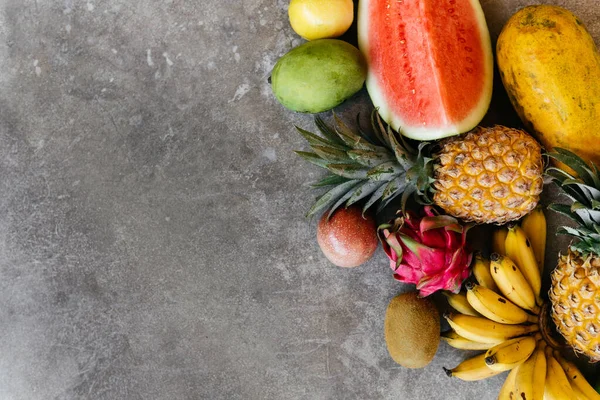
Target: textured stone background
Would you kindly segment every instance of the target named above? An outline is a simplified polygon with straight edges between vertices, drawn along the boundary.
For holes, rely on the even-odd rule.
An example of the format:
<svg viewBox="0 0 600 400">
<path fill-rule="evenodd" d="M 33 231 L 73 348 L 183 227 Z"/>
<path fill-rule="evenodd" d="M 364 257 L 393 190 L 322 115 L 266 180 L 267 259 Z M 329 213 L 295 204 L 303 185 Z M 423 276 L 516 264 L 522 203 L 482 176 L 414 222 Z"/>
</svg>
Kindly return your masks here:
<svg viewBox="0 0 600 400">
<path fill-rule="evenodd" d="M 387 355 L 382 333 L 384 312 L 389 299 L 406 288 L 393 281 L 381 250 L 369 263 L 353 271 L 334 268 L 320 254 L 315 238 L 315 222 L 303 218 L 313 198 L 306 185 L 322 173 L 291 153 L 306 146 L 292 125 L 312 128 L 312 117 L 287 112 L 272 97 L 267 79 L 276 59 L 301 42 L 287 22 L 287 1 L 245 0 L 0 0 L 0 400 L 80 399 L 494 399 L 503 377 L 470 384 L 445 377 L 440 367 L 456 365 L 466 355 L 442 344 L 434 361 L 425 370 L 407 370 L 395 365 Z M 494 40 L 508 17 L 520 7 L 535 1 L 481 0 Z M 576 12 L 600 41 L 600 8 L 595 0 L 548 1 Z M 346 117 L 369 109 L 369 98 L 364 91 L 338 109 Z M 516 121 L 503 96 L 497 96 L 490 121 Z"/>
</svg>

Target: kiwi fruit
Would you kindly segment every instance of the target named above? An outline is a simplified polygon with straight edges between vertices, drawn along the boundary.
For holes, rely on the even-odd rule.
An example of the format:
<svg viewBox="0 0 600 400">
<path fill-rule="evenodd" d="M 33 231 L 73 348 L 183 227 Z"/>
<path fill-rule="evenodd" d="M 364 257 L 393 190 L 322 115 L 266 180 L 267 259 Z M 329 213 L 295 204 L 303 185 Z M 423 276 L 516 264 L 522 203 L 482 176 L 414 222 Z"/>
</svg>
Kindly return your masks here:
<svg viewBox="0 0 600 400">
<path fill-rule="evenodd" d="M 422 368 L 429 364 L 435 356 L 440 340 L 440 315 L 433 302 L 427 298 L 419 298 L 417 292 L 410 292 L 398 295 L 391 300 L 386 311 L 384 324 L 385 338 L 389 354 L 395 362 L 407 368 Z"/>
</svg>

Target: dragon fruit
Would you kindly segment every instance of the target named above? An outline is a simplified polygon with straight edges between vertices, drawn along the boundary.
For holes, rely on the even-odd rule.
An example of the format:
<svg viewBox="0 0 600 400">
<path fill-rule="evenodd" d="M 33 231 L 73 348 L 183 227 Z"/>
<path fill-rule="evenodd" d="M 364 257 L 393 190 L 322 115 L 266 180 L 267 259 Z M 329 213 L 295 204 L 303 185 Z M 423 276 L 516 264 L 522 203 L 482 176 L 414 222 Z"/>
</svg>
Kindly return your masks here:
<svg viewBox="0 0 600 400">
<path fill-rule="evenodd" d="M 420 219 L 415 213 L 408 211 L 403 213 L 399 211 L 400 217 L 378 227 L 378 235 L 384 250 L 390 260 L 390 266 L 394 272 L 394 278 L 402 282 L 416 284 L 420 297 L 425 297 L 439 290 L 448 290 L 455 293 L 459 293 L 462 282 L 469 276 L 469 267 L 472 257 L 472 252 L 468 250 L 466 242 L 466 235 L 470 225 L 461 225 L 458 220 L 447 215 L 438 215 L 432 207 L 426 206 L 423 210 L 424 216 Z"/>
</svg>

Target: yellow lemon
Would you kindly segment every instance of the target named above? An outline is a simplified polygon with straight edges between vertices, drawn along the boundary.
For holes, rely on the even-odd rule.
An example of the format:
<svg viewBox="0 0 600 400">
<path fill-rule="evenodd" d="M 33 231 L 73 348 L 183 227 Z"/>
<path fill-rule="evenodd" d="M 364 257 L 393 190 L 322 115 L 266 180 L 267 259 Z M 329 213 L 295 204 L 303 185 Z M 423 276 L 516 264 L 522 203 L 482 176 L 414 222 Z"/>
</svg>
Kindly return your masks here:
<svg viewBox="0 0 600 400">
<path fill-rule="evenodd" d="M 288 13 L 291 25 L 295 32 L 305 39 L 310 40 L 338 37 L 345 33 L 352 24 L 354 16 L 352 0 L 291 0 L 289 7 Z"/>
</svg>

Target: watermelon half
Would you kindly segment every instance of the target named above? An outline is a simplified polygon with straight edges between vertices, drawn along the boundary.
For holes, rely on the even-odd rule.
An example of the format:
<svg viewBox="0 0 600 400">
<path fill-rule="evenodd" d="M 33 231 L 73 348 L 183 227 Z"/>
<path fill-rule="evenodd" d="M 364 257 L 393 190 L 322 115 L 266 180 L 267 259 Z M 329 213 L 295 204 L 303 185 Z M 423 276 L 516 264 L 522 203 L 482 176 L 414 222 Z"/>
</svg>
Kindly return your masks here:
<svg viewBox="0 0 600 400">
<path fill-rule="evenodd" d="M 433 140 L 465 132 L 475 127 L 483 118 L 490 104 L 493 81 L 493 59 L 491 41 L 482 8 L 478 0 L 359 0 L 358 31 L 359 46 L 367 61 L 369 68 L 366 83 L 371 100 L 385 121 L 407 137 L 419 140 Z"/>
</svg>

